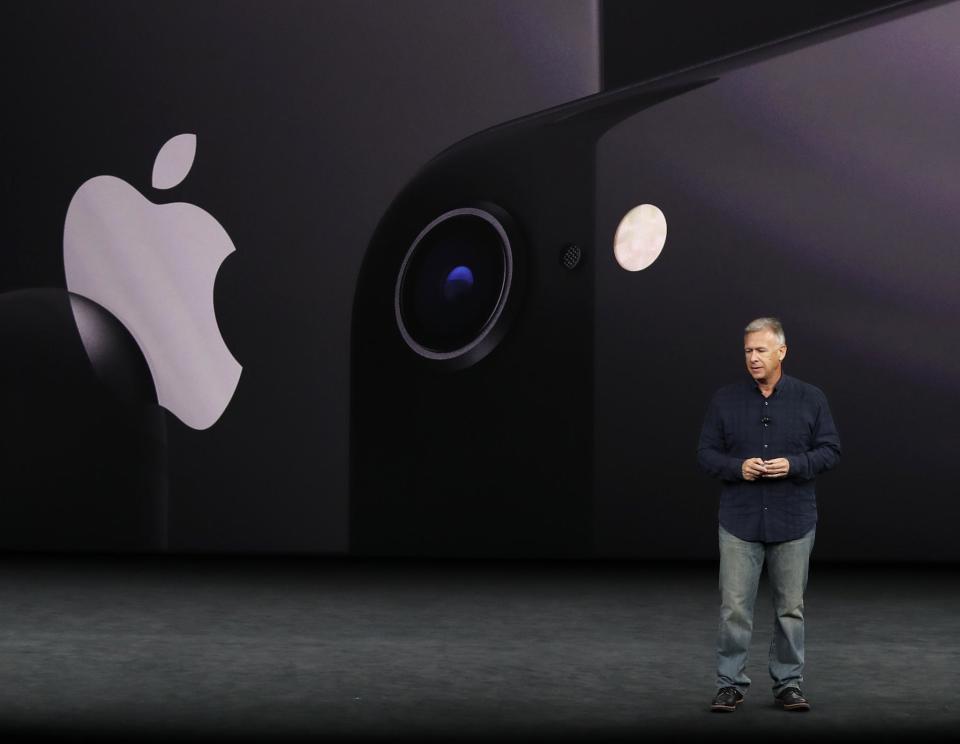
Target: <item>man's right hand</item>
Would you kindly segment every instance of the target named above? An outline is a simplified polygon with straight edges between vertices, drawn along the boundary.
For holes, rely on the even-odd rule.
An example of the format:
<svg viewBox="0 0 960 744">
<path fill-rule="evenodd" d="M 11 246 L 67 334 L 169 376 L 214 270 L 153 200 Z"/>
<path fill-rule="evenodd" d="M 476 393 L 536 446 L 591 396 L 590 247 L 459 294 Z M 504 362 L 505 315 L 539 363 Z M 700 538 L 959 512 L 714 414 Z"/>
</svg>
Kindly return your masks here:
<svg viewBox="0 0 960 744">
<path fill-rule="evenodd" d="M 744 461 L 741 469 L 743 478 L 748 481 L 753 481 L 766 474 L 767 470 L 762 458 L 751 458 Z"/>
</svg>

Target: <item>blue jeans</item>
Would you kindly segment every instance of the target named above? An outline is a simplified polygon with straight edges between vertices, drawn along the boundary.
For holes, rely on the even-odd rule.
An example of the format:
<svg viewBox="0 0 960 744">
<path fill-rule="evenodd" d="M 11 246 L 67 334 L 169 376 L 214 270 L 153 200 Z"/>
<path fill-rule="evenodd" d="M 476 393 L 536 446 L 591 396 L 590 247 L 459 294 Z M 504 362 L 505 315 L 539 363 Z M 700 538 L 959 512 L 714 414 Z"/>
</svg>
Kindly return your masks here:
<svg viewBox="0 0 960 744">
<path fill-rule="evenodd" d="M 717 687 L 735 687 L 745 694 L 751 680 L 745 672 L 752 632 L 754 607 L 761 572 L 766 561 L 774 609 L 774 630 L 769 652 L 769 669 L 775 695 L 787 687 L 800 687 L 804 662 L 804 636 L 803 595 L 807 584 L 809 560 L 815 537 L 815 528 L 801 538 L 777 543 L 750 542 L 739 539 L 719 526 L 720 565 L 719 580 L 721 603 L 717 652 Z"/>
</svg>

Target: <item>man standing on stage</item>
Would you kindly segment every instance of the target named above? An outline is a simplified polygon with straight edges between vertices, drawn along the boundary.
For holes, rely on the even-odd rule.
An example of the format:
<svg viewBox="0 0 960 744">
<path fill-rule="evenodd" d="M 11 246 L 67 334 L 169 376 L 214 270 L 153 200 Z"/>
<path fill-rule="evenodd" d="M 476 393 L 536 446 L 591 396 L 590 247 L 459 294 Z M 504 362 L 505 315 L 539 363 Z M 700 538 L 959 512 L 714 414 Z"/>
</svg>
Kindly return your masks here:
<svg viewBox="0 0 960 744">
<path fill-rule="evenodd" d="M 769 667 L 775 699 L 785 710 L 806 711 L 811 707 L 800 690 L 804 660 L 804 633 L 803 598 L 817 519 L 814 477 L 838 464 L 841 444 L 824 394 L 819 388 L 783 374 L 781 365 L 787 351 L 782 324 L 775 318 L 758 318 L 746 326 L 744 340 L 745 363 L 752 380 L 723 387 L 712 397 L 699 439 L 698 458 L 700 468 L 721 481 L 719 532 L 721 606 L 717 652 L 717 693 L 710 708 L 715 711 L 735 711 L 751 682 L 745 671 L 752 632 L 754 604 L 762 568 L 766 561 L 775 614 L 774 631 L 769 653 Z"/>
</svg>

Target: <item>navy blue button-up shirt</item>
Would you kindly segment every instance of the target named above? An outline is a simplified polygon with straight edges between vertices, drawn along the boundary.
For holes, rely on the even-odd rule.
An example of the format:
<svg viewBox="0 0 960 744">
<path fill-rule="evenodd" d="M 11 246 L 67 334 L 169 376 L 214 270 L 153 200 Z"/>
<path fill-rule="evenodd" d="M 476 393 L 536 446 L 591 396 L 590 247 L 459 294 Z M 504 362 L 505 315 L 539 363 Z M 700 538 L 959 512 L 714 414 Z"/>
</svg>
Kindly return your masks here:
<svg viewBox="0 0 960 744">
<path fill-rule="evenodd" d="M 722 387 L 711 400 L 701 432 L 698 450 L 698 464 L 708 474 L 721 480 L 719 520 L 724 529 L 744 541 L 777 542 L 801 538 L 817 523 L 817 510 L 814 483 L 815 476 L 837 464 L 841 453 L 839 437 L 824 394 L 819 388 L 783 374 L 772 394 L 765 398 L 753 380 Z M 786 477 L 744 480 L 741 469 L 743 461 L 756 456 L 766 460 L 784 457 L 791 463 Z"/>
</svg>

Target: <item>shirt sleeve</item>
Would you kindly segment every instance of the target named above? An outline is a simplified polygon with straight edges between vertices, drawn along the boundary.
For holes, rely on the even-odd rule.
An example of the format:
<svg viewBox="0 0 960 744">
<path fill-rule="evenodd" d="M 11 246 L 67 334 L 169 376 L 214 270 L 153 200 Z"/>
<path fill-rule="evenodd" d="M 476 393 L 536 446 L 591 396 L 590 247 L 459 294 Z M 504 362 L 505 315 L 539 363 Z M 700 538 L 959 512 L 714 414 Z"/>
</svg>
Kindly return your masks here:
<svg viewBox="0 0 960 744">
<path fill-rule="evenodd" d="M 701 469 L 711 476 L 726 481 L 735 481 L 742 480 L 742 461 L 736 457 L 729 456 L 726 451 L 723 423 L 716 395 L 710 404 L 701 430 L 698 447 L 698 463 Z"/>
<path fill-rule="evenodd" d="M 807 452 L 786 457 L 790 464 L 788 477 L 800 480 L 809 480 L 833 467 L 839 462 L 841 451 L 840 439 L 825 397 L 821 393 L 817 403 L 817 414 L 815 419 L 812 446 Z"/>
</svg>

